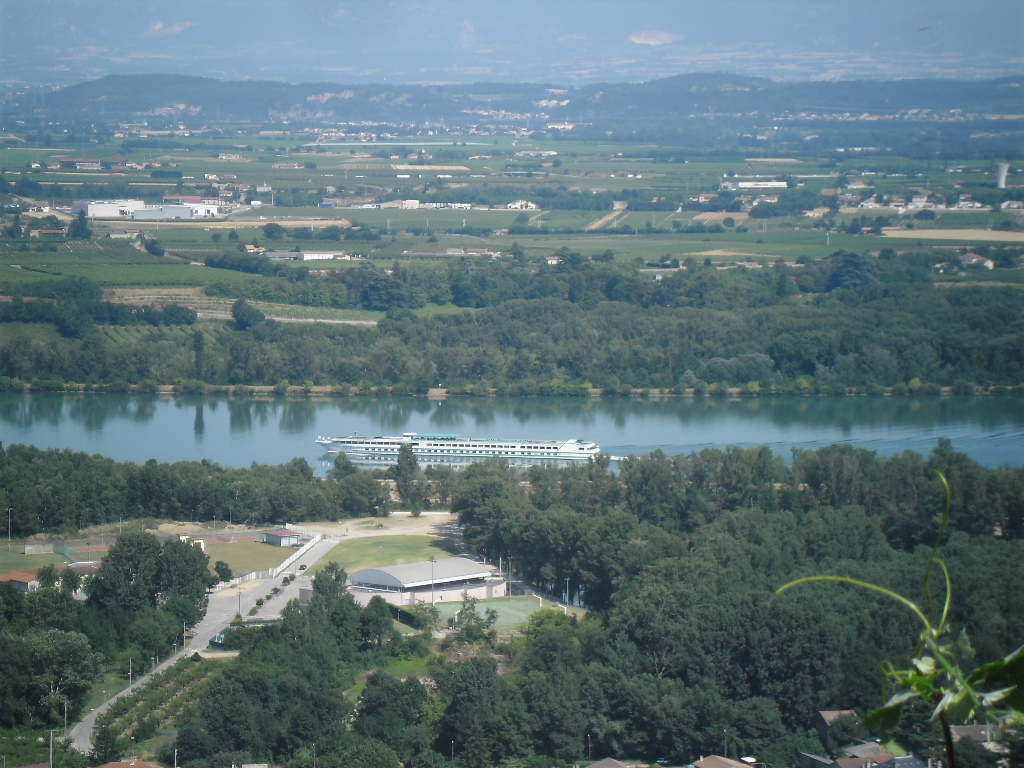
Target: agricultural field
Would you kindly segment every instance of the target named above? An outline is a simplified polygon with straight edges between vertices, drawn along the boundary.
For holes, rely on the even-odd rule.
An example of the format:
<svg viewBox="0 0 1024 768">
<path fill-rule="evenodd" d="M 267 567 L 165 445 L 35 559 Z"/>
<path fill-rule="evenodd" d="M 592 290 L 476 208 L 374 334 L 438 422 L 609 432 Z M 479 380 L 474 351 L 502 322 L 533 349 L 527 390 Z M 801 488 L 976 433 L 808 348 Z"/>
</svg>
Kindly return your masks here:
<svg viewBox="0 0 1024 768">
<path fill-rule="evenodd" d="M 72 147 L 2 147 L 0 160 L 10 176 L 34 162 L 47 164 L 25 174 L 45 191 L 57 184 L 91 190 L 102 184 L 110 193 L 156 201 L 169 193 L 202 194 L 213 181 L 273 186 L 274 193 L 255 193 L 263 205 L 239 208 L 224 219 L 169 222 L 93 221 L 94 239 L 83 243 L 0 238 L 0 294 L 44 278 L 83 277 L 112 292 L 118 302 L 162 304 L 177 302 L 223 321 L 233 302 L 228 296 L 251 295 L 252 304 L 269 316 L 294 319 L 377 320 L 380 312 L 262 303 L 283 294 L 258 296 L 259 276 L 203 266 L 206 256 L 235 252 L 248 242 L 273 250 L 337 250 L 366 259 L 303 264 L 312 271 L 359 269 L 366 261 L 388 270 L 396 261 L 447 269 L 451 261 L 447 249 L 485 248 L 508 255 L 516 242 L 535 261 L 564 248 L 592 257 L 611 251 L 616 261 L 654 265 L 665 260 L 708 259 L 718 264 L 823 258 L 840 250 L 871 254 L 886 248 L 913 249 L 947 260 L 951 248 L 1024 241 L 1021 214 L 996 211 L 940 212 L 935 220 L 919 220 L 885 211 L 849 208 L 831 215 L 828 232 L 820 220 L 798 214 L 764 220 L 735 216 L 735 226 L 718 226 L 725 217 L 701 219 L 702 206 L 689 202 L 696 194 L 717 192 L 723 179 L 791 179 L 803 186 L 806 205 L 821 203 L 845 183 L 855 182 L 860 193 L 928 194 L 952 200 L 965 193 L 984 199 L 995 194 L 994 167 L 989 162 L 913 160 L 896 156 L 798 157 L 712 159 L 681 147 L 557 138 L 503 136 L 474 141 L 445 141 L 414 136 L 385 142 L 312 144 L 307 133 L 285 131 L 265 136 L 249 127 L 225 127 L 223 136 L 177 137 L 180 146 L 168 150 L 126 139 Z M 362 204 L 401 199 L 447 199 L 472 202 L 474 210 L 361 208 Z M 108 164 L 124 161 L 159 164 L 157 168 L 79 171 L 55 166 L 67 156 L 87 156 Z M 899 227 L 882 235 L 841 233 L 854 219 L 879 215 Z M 137 243 L 105 237 L 129 228 L 166 249 L 163 257 L 151 256 Z M 324 227 L 372 229 L 379 240 L 323 239 Z M 535 210 L 508 210 L 506 200 L 528 199 L 542 206 Z M 272 223 L 287 228 L 288 236 L 272 239 L 263 228 Z M 672 201 L 666 210 L 641 210 L 662 198 Z M 454 309 L 429 306 L 416 311 L 427 315 Z M 339 207 L 317 208 L 320 199 L 338 200 Z M 591 210 L 580 209 L 592 195 L 602 195 Z M 123 329 L 107 331 L 108 337 L 125 336 Z M 217 159 L 222 151 L 238 158 Z M 531 152 L 556 152 L 540 158 Z M 58 217 L 71 221 L 66 208 Z M 513 228 L 518 234 L 495 234 Z"/>
<path fill-rule="evenodd" d="M 135 741 L 137 749 L 142 753 L 155 752 L 159 736 L 158 731 L 171 727 L 186 710 L 197 701 L 202 688 L 210 682 L 224 664 L 223 660 L 211 659 L 195 660 L 188 656 L 147 681 L 145 685 L 130 695 L 115 702 L 97 721 L 97 727 L 109 726 L 119 734 L 130 735 Z M 104 693 L 111 695 L 127 686 L 127 681 L 118 678 L 102 682 L 108 686 Z M 98 703 L 96 686 L 92 686 L 93 702 Z"/>
</svg>

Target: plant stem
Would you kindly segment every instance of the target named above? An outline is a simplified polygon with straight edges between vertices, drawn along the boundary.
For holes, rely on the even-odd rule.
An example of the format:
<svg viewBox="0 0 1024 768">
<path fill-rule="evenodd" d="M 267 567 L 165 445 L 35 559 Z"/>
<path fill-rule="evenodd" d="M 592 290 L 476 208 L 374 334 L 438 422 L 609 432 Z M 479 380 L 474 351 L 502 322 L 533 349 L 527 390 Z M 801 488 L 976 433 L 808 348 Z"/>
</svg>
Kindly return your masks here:
<svg viewBox="0 0 1024 768">
<path fill-rule="evenodd" d="M 956 768 L 956 762 L 952 735 L 947 714 L 944 709 L 939 715 L 942 727 L 945 746 L 948 762 L 948 768 Z"/>
</svg>

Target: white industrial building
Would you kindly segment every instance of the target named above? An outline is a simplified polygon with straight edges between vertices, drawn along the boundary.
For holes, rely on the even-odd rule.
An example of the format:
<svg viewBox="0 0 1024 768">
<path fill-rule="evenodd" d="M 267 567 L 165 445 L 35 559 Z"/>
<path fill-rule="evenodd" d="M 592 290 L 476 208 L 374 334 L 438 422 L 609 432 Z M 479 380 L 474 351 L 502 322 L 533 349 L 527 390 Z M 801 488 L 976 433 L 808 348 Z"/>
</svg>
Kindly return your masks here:
<svg viewBox="0 0 1024 768">
<path fill-rule="evenodd" d="M 360 570 L 350 575 L 348 580 L 349 590 L 358 603 L 365 605 L 375 595 L 382 597 L 386 602 L 397 605 L 413 606 L 419 603 L 461 602 L 465 596 L 483 599 L 505 596 L 507 583 L 504 578 L 493 576 L 486 566 L 467 558 L 454 557 L 421 562 Z M 299 598 L 305 602 L 312 597 L 311 593 Z"/>
<path fill-rule="evenodd" d="M 219 206 L 205 203 L 168 203 L 156 205 L 147 204 L 140 200 L 113 200 L 109 201 L 75 201 L 72 205 L 72 214 L 77 216 L 83 210 L 88 218 L 130 218 L 136 220 L 162 220 L 207 218 L 218 216 L 220 211 Z"/>
<path fill-rule="evenodd" d="M 88 218 L 131 218 L 135 211 L 144 207 L 145 203 L 141 200 L 123 200 L 89 201 L 82 200 L 72 202 L 72 214 L 76 216 L 83 211 Z"/>
<path fill-rule="evenodd" d="M 133 213 L 133 219 L 140 220 L 194 219 L 213 217 L 219 215 L 219 207 L 215 205 L 201 204 L 163 204 L 159 205 L 147 205 Z"/>
</svg>

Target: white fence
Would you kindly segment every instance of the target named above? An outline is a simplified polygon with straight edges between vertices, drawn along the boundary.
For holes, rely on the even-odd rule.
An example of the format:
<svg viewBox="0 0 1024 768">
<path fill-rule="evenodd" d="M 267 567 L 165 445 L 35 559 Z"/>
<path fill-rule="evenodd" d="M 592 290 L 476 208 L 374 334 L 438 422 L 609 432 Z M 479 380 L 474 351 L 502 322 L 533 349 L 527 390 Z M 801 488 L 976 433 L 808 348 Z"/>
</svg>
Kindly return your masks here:
<svg viewBox="0 0 1024 768">
<path fill-rule="evenodd" d="M 254 572 L 235 577 L 229 581 L 216 583 L 211 589 L 212 593 L 253 580 L 274 578 L 285 571 L 316 544 L 324 538 L 323 534 L 307 529 L 302 529 L 287 523 L 287 529 L 300 534 L 311 536 L 310 540 L 286 559 L 281 565 L 267 570 Z"/>
<path fill-rule="evenodd" d="M 297 560 L 311 549 L 316 544 L 323 539 L 323 535 L 319 533 L 311 531 L 312 539 L 294 553 L 279 566 L 275 568 L 270 568 L 270 577 L 275 577 L 286 570 Z M 288 530 L 295 530 L 293 527 Z"/>
<path fill-rule="evenodd" d="M 287 522 L 284 526 L 286 530 L 290 531 L 314 538 L 318 536 L 322 538 L 323 535 L 314 530 L 301 527 Z"/>
</svg>

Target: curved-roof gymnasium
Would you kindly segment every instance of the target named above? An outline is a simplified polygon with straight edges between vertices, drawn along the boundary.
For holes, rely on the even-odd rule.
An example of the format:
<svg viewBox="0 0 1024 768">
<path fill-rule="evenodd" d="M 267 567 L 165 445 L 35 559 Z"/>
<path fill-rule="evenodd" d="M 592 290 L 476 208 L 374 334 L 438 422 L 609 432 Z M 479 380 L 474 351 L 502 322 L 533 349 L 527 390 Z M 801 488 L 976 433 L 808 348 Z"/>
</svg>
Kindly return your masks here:
<svg viewBox="0 0 1024 768">
<path fill-rule="evenodd" d="M 429 588 L 432 584 L 436 587 L 449 587 L 457 584 L 482 580 L 492 576 L 487 568 L 481 564 L 467 558 L 454 557 L 442 559 L 360 570 L 350 575 L 348 579 L 349 586 L 377 591 L 394 592 L 406 592 Z"/>
</svg>

